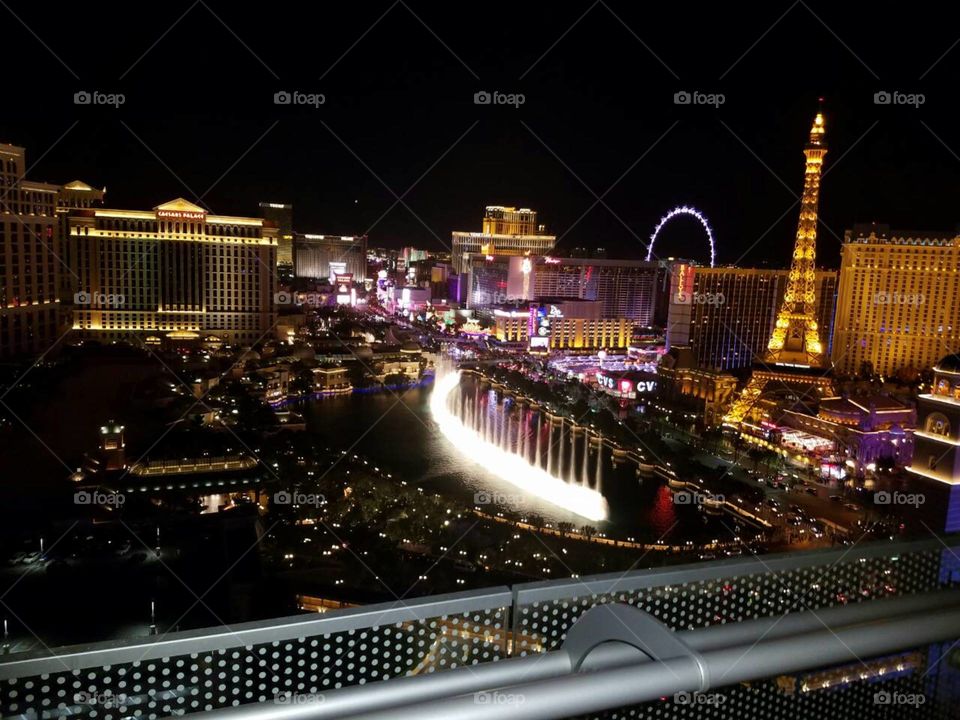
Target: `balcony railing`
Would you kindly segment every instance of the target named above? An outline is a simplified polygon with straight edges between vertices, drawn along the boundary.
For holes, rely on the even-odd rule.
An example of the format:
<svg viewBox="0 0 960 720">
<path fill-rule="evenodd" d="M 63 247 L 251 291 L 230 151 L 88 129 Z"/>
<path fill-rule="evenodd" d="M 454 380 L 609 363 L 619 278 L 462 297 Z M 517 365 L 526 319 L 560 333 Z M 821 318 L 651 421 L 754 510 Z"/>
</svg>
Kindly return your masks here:
<svg viewBox="0 0 960 720">
<path fill-rule="evenodd" d="M 960 701 L 960 653 L 953 647 L 960 633 L 960 537 L 909 542 L 865 543 L 827 551 L 801 552 L 504 587 L 117 642 L 6 656 L 0 664 L 0 718 L 162 718 L 185 715 L 222 720 L 386 719 L 623 717 L 682 718 L 955 718 Z"/>
</svg>

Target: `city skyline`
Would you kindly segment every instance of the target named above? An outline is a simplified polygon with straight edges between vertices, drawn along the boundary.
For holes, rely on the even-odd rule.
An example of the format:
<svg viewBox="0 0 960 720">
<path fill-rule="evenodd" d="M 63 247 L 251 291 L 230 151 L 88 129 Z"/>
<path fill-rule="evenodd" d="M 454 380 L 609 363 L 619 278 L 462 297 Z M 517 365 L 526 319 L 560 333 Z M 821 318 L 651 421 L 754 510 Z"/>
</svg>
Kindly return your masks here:
<svg viewBox="0 0 960 720">
<path fill-rule="evenodd" d="M 413 0 L 243 6 L 219 0 L 48 5 L 0 0 L 5 56 L 0 133 L 0 720 L 232 718 L 388 720 L 749 717 L 753 720 L 954 720 L 960 701 L 960 186 L 960 136 L 955 119 L 960 40 L 938 6 L 796 0 L 767 5 L 655 4 L 610 0 L 455 4 Z"/>
</svg>

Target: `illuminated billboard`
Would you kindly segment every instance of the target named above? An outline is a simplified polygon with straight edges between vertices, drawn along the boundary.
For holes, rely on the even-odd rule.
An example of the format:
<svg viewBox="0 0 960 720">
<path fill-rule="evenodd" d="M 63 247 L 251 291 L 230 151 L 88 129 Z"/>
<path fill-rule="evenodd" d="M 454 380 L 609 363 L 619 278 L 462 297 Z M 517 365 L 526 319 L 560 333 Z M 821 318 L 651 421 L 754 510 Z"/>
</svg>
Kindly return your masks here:
<svg viewBox="0 0 960 720">
<path fill-rule="evenodd" d="M 653 375 L 636 373 L 632 372 L 628 373 L 609 374 L 601 370 L 595 376 L 599 387 L 608 394 L 616 397 L 628 399 L 635 399 L 639 396 L 655 393 L 656 388 L 656 381 Z"/>
<path fill-rule="evenodd" d="M 544 353 L 549 351 L 551 331 L 551 323 L 553 318 L 563 316 L 556 305 L 534 305 L 530 307 L 528 328 L 529 346 L 529 351 Z"/>
<path fill-rule="evenodd" d="M 353 273 L 337 273 L 334 277 L 334 284 L 336 288 L 337 296 L 337 303 L 343 305 L 356 305 L 356 291 L 352 288 L 353 278 Z"/>
</svg>

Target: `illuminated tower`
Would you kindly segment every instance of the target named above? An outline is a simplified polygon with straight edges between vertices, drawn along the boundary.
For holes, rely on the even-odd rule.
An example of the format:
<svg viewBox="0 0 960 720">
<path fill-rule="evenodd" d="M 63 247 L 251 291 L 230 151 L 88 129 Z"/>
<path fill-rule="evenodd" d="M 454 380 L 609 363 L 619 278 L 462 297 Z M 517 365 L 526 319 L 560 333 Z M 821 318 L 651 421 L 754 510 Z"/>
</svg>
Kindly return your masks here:
<svg viewBox="0 0 960 720">
<path fill-rule="evenodd" d="M 826 360 L 817 322 L 816 241 L 820 181 L 824 157 L 826 153 L 824 116 L 819 112 L 815 117 L 804 153 L 806 158 L 804 186 L 800 215 L 786 290 L 765 355 L 759 358 L 749 382 L 724 419 L 725 424 L 737 426 L 747 420 L 755 421 L 770 420 L 773 409 L 788 402 L 795 408 L 799 405 L 813 406 L 826 394 L 832 394 L 833 385 L 826 369 Z"/>
<path fill-rule="evenodd" d="M 804 150 L 806 161 L 804 185 L 798 226 L 786 293 L 777 317 L 775 330 L 768 344 L 767 363 L 789 363 L 823 368 L 824 355 L 816 320 L 817 305 L 815 271 L 818 200 L 823 159 L 827 151 L 823 135 L 825 130 L 823 115 L 818 112 L 811 129 L 809 142 Z"/>
</svg>

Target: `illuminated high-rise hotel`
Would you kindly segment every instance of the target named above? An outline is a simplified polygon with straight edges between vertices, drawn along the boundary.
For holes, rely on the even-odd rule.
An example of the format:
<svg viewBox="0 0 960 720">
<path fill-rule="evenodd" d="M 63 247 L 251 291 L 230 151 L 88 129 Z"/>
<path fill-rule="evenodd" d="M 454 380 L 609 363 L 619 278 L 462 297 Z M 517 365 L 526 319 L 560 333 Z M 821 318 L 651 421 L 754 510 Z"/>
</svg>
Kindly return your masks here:
<svg viewBox="0 0 960 720">
<path fill-rule="evenodd" d="M 537 212 L 527 208 L 519 208 L 496 206 L 486 206 L 482 229 L 483 233 L 498 235 L 534 235 L 543 229 L 537 226 Z"/>
<path fill-rule="evenodd" d="M 274 304 L 277 228 L 261 218 L 217 216 L 185 200 L 177 199 L 147 211 L 92 208 L 73 210 L 68 219 L 69 234 L 77 251 L 71 259 L 71 271 L 77 275 L 79 289 L 73 299 L 73 329 L 82 335 L 106 339 L 124 339 L 136 334 L 159 338 L 214 337 L 226 343 L 255 343 L 271 331 L 276 317 Z"/>
<path fill-rule="evenodd" d="M 78 284 L 79 278 L 67 269 L 72 266 L 71 258 L 76 254 L 77 239 L 69 234 L 69 213 L 74 209 L 102 207 L 106 193 L 106 188 L 98 189 L 80 180 L 76 180 L 63 185 L 59 190 L 57 206 L 61 244 L 60 253 L 62 264 L 60 275 L 60 299 L 68 302 L 80 289 Z"/>
<path fill-rule="evenodd" d="M 295 277 L 302 278 L 321 279 L 334 283 L 337 275 L 350 275 L 354 282 L 364 282 L 367 276 L 367 236 L 345 236 L 296 233 L 293 250 Z"/>
<path fill-rule="evenodd" d="M 868 367 L 880 375 L 890 375 L 902 369 L 925 370 L 943 356 L 960 349 L 960 237 L 955 233 L 927 233 L 891 231 L 884 225 L 865 225 L 846 232 L 842 250 L 838 301 L 832 356 L 838 372 L 853 375 Z"/>
<path fill-rule="evenodd" d="M 599 301 L 602 317 L 626 319 L 637 325 L 651 325 L 661 323 L 666 316 L 665 306 L 668 287 L 668 270 L 664 263 L 654 261 L 555 257 L 550 256 L 536 257 L 472 255 L 467 264 L 467 306 L 472 309 L 486 309 L 523 300 L 537 300 L 544 297 Z"/>
<path fill-rule="evenodd" d="M 261 202 L 259 206 L 263 217 L 276 225 L 278 232 L 277 239 L 278 243 L 277 256 L 277 265 L 282 266 L 293 266 L 293 245 L 294 241 L 293 220 L 293 205 L 287 203 Z"/>
<path fill-rule="evenodd" d="M 58 298 L 61 272 L 65 272 L 60 261 L 60 230 L 57 218 L 58 186 L 25 180 L 25 150 L 21 147 L 0 143 L 0 356 L 35 355 L 49 350 L 62 334 Z"/>
<path fill-rule="evenodd" d="M 523 255 L 545 255 L 555 246 L 556 236 L 546 234 L 544 226 L 536 224 L 537 216 L 536 211 L 528 209 L 498 206 L 486 206 L 481 232 L 466 232 L 456 231 L 452 233 L 452 247 L 451 260 L 454 270 L 459 274 L 467 273 L 469 258 L 473 254 L 518 256 Z"/>
<path fill-rule="evenodd" d="M 783 304 L 789 281 L 789 271 L 782 269 L 719 267 L 698 267 L 677 263 L 672 270 L 670 301 L 666 326 L 668 346 L 689 346 L 698 368 L 717 370 L 733 370 L 749 367 L 757 357 L 762 356 L 775 329 L 778 310 Z M 832 326 L 836 297 L 837 275 L 836 271 L 816 270 L 815 275 L 815 318 L 826 339 Z"/>
</svg>

